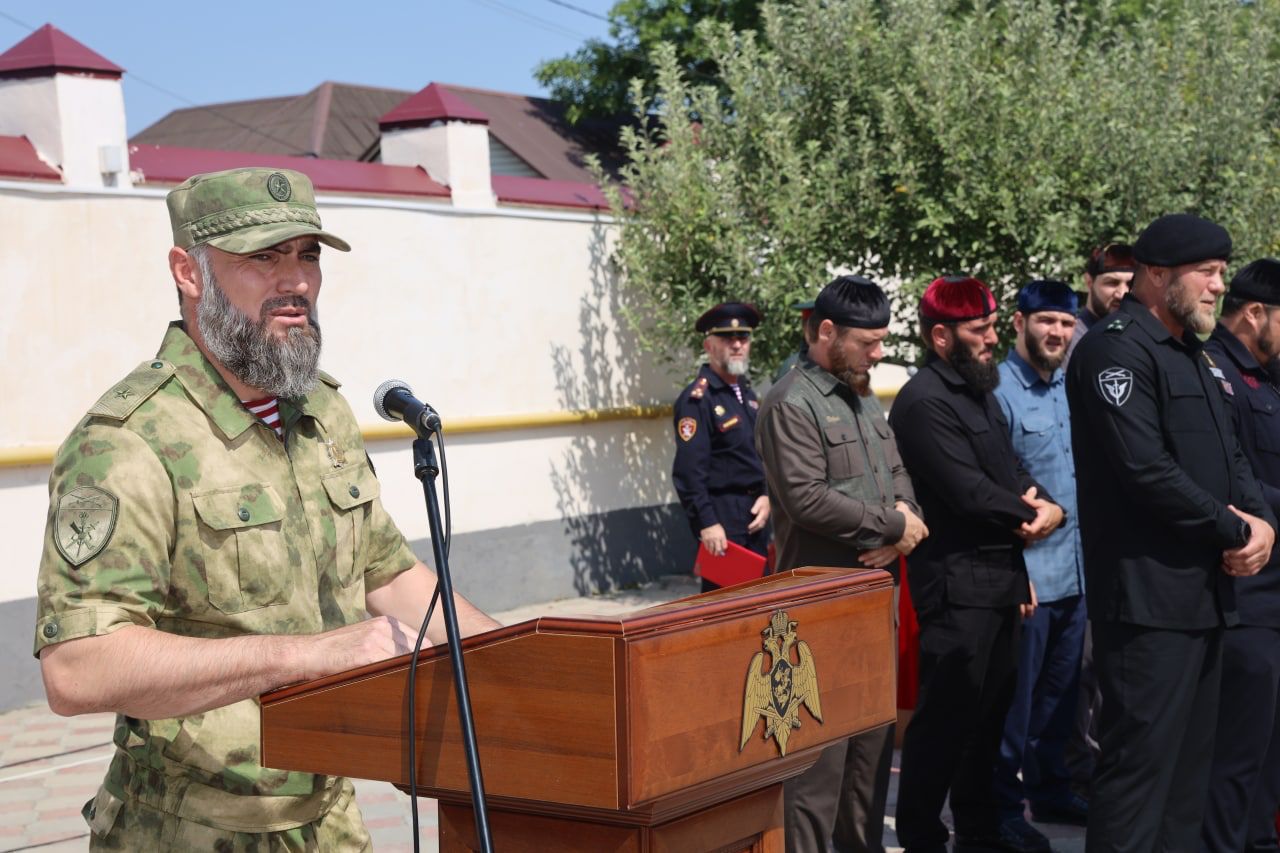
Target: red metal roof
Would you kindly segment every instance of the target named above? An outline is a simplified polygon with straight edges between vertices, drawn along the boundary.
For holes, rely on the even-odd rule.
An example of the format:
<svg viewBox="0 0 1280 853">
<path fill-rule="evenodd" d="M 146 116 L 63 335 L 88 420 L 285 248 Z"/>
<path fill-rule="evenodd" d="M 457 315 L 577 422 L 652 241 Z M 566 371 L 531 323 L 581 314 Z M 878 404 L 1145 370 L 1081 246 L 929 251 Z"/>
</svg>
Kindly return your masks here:
<svg viewBox="0 0 1280 853">
<path fill-rule="evenodd" d="M 513 176 L 494 175 L 491 181 L 499 201 L 508 203 L 560 207 L 571 207 L 602 210 L 608 209 L 608 202 L 596 184 Z"/>
<path fill-rule="evenodd" d="M 118 79 L 125 70 L 50 24 L 46 24 L 0 55 L 0 77 L 42 76 L 61 71 Z"/>
<path fill-rule="evenodd" d="M 0 136 L 0 176 L 25 179 L 61 181 L 62 174 L 39 158 L 34 147 L 25 136 Z"/>
<path fill-rule="evenodd" d="M 420 91 L 406 99 L 379 119 L 379 126 L 383 128 L 424 123 L 439 120 L 454 120 L 484 124 L 489 124 L 489 117 L 462 98 L 437 83 L 432 83 Z"/>
<path fill-rule="evenodd" d="M 293 169 L 307 175 L 317 190 L 341 192 L 442 197 L 448 198 L 451 194 L 447 187 L 435 181 L 420 167 L 403 166 L 236 151 L 224 151 L 170 146 L 134 145 L 130 147 L 130 166 L 133 171 L 140 172 L 144 183 L 181 183 L 193 174 L 253 166 Z"/>
</svg>

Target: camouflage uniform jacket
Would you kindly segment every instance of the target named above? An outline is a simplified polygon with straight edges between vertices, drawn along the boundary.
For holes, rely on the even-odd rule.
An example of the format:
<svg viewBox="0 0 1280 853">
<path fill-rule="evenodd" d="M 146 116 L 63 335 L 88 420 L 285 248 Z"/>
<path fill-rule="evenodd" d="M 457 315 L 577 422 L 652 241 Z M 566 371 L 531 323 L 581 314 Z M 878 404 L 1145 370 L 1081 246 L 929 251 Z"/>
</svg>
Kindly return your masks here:
<svg viewBox="0 0 1280 853">
<path fill-rule="evenodd" d="M 379 501 L 379 488 L 351 409 L 326 374 L 308 396 L 279 402 L 286 440 L 249 413 L 177 323 L 170 326 L 157 357 L 145 363 L 101 397 L 57 452 L 50 483 L 50 509 L 39 575 L 35 648 L 135 625 L 190 637 L 221 638 L 250 634 L 312 634 L 356 622 L 365 617 L 365 596 L 414 564 L 415 557 Z M 317 819 L 331 806 L 343 787 L 334 778 L 262 768 L 259 762 L 260 708 L 254 698 L 178 719 L 143 720 L 119 716 L 114 734 L 117 751 L 103 786 L 108 793 L 224 829 L 251 831 L 281 830 Z"/>
</svg>

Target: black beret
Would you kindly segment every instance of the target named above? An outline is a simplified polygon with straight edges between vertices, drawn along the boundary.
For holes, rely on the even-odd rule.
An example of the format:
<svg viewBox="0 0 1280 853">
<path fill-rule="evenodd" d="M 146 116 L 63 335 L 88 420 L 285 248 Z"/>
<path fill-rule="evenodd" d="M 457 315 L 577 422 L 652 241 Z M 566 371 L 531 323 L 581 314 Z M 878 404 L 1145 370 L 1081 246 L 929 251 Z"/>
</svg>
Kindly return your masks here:
<svg viewBox="0 0 1280 853">
<path fill-rule="evenodd" d="M 1280 305 L 1280 261 L 1270 258 L 1262 258 L 1254 261 L 1241 268 L 1232 279 L 1229 288 L 1229 293 L 1234 297 L 1247 302 L 1256 301 L 1271 305 Z"/>
<path fill-rule="evenodd" d="M 1134 245 L 1134 257 L 1140 263 L 1151 266 L 1172 267 L 1212 259 L 1229 260 L 1232 249 L 1232 240 L 1225 228 L 1209 220 L 1190 214 L 1168 214 L 1153 221 L 1139 236 Z"/>
<path fill-rule="evenodd" d="M 869 329 L 878 329 L 888 327 L 890 319 L 890 309 L 888 299 L 880 287 L 868 278 L 855 275 L 846 275 L 833 280 L 825 286 L 816 298 L 814 308 L 818 314 L 839 326 Z"/>
<path fill-rule="evenodd" d="M 751 332 L 759 323 L 762 317 L 753 304 L 740 302 L 725 302 L 717 305 L 703 313 L 698 319 L 695 325 L 696 331 L 706 334 Z"/>
<path fill-rule="evenodd" d="M 1024 285 L 1020 290 L 1017 297 L 1017 308 L 1024 316 L 1041 311 L 1054 311 L 1075 314 L 1079 306 L 1079 300 L 1074 290 L 1064 282 L 1056 280 L 1034 280 Z"/>
</svg>

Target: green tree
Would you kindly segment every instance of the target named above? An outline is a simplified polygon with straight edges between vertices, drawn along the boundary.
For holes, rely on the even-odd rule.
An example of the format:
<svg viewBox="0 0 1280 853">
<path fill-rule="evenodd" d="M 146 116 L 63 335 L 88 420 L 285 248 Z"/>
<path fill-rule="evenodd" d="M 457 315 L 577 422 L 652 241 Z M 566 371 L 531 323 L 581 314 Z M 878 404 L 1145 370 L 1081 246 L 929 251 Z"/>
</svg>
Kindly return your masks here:
<svg viewBox="0 0 1280 853">
<path fill-rule="evenodd" d="M 648 125 L 623 132 L 629 160 L 620 176 L 628 191 L 607 184 L 620 225 L 615 256 L 631 301 L 630 318 L 651 351 L 684 367 L 698 347 L 691 320 L 707 306 L 727 297 L 755 301 L 767 315 L 752 350 L 757 370 L 767 372 L 796 345 L 796 317 L 786 308 L 841 271 L 862 272 L 892 284 L 898 356 L 915 359 L 915 312 L 922 286 L 939 274 L 968 271 L 986 279 L 1006 308 L 1020 283 L 1038 276 L 1077 280 L 1087 248 L 1104 240 L 1130 238 L 1161 212 L 1192 211 L 1223 221 L 1235 237 L 1239 258 L 1280 249 L 1280 192 L 1273 177 L 1280 158 L 1274 119 L 1280 72 L 1275 46 L 1279 0 L 1152 2 L 1143 17 L 1103 0 L 1087 10 L 1055 0 L 979 0 L 962 7 L 929 0 L 797 0 L 763 4 L 760 35 L 708 21 L 697 28 L 721 72 L 723 88 L 704 85 L 685 74 L 674 46 L 655 50 L 656 94 L 632 87 L 638 111 L 655 117 Z"/>
<path fill-rule="evenodd" d="M 551 97 L 568 105 L 567 119 L 575 123 L 585 116 L 609 116 L 629 114 L 634 110 L 630 86 L 633 79 L 641 80 L 646 99 L 654 95 L 654 71 L 649 53 L 660 43 L 674 45 L 676 60 L 689 79 L 706 84 L 718 81 L 718 67 L 696 24 L 702 21 L 716 21 L 738 31 L 758 27 L 760 0 L 618 0 L 608 12 L 610 40 L 591 39 L 571 55 L 541 63 L 534 71 L 535 78 L 550 89 Z"/>
</svg>

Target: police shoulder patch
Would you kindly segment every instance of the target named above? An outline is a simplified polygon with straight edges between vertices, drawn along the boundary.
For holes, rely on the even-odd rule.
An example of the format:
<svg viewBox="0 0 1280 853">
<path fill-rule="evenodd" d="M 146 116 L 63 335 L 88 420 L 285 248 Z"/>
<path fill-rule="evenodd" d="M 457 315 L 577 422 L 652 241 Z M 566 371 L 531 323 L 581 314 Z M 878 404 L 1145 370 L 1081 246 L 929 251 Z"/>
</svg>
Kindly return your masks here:
<svg viewBox="0 0 1280 853">
<path fill-rule="evenodd" d="M 144 362 L 120 382 L 107 391 L 88 411 L 88 415 L 111 418 L 115 420 L 124 421 L 174 374 L 176 368 L 170 363 L 160 359 L 152 359 Z"/>
<path fill-rule="evenodd" d="M 81 486 L 61 496 L 57 505 L 53 534 L 56 550 L 74 567 L 79 567 L 100 553 L 112 536 L 118 513 L 119 501 L 115 496 L 103 489 L 91 486 Z"/>
<path fill-rule="evenodd" d="M 688 442 L 696 435 L 697 427 L 697 420 L 691 417 L 684 417 L 678 422 L 677 429 L 679 436 L 683 441 Z"/>
</svg>

